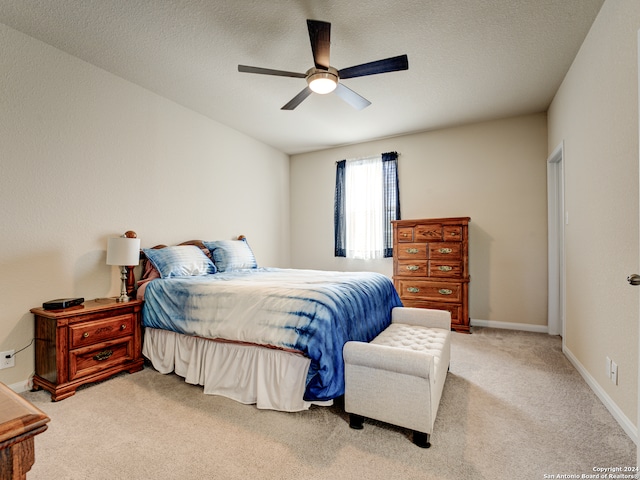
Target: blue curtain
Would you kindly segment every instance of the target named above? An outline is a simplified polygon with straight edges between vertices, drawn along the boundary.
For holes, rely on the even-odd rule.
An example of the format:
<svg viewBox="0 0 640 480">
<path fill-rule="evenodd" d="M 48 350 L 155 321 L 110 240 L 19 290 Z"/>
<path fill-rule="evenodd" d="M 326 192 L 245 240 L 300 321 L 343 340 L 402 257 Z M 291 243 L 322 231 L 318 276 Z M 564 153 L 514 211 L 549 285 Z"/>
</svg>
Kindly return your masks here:
<svg viewBox="0 0 640 480">
<path fill-rule="evenodd" d="M 345 172 L 346 160 L 337 162 L 336 173 L 335 201 L 334 204 L 334 221 L 335 257 L 346 257 L 346 235 L 345 212 L 345 199 L 344 195 L 345 185 Z"/>
<path fill-rule="evenodd" d="M 397 167 L 397 162 L 398 156 L 397 152 L 382 153 L 383 170 L 384 194 L 385 207 L 384 210 L 385 219 L 384 224 L 385 229 L 384 234 L 384 258 L 393 257 L 393 235 L 392 220 L 401 220 L 400 208 L 399 187 Z"/>
<path fill-rule="evenodd" d="M 384 248 L 384 257 L 393 257 L 393 231 L 391 221 L 401 219 L 400 210 L 399 187 L 397 167 L 398 152 L 382 153 L 383 171 L 383 183 L 385 207 L 384 212 L 385 217 Z M 346 159 L 336 163 L 336 178 L 334 212 L 334 253 L 336 257 L 346 257 L 345 188 L 345 175 Z"/>
</svg>

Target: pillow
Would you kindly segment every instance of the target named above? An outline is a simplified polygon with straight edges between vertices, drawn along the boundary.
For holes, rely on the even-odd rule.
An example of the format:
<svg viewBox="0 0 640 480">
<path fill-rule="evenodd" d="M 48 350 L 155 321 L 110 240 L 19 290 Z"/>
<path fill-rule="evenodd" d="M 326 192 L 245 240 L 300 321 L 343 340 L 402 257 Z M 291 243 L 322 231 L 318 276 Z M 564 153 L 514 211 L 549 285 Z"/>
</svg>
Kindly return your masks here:
<svg viewBox="0 0 640 480">
<path fill-rule="evenodd" d="M 228 240 L 204 242 L 205 246 L 211 251 L 213 261 L 216 267 L 217 271 L 221 272 L 233 270 L 246 269 L 252 269 L 257 268 L 257 263 L 254 254 L 245 239 L 240 240 Z"/>
<path fill-rule="evenodd" d="M 161 278 L 177 277 L 182 276 L 200 276 L 216 273 L 216 267 L 199 247 L 191 245 L 185 246 L 172 246 L 159 249 L 142 249 L 149 260 L 160 274 Z"/>
</svg>

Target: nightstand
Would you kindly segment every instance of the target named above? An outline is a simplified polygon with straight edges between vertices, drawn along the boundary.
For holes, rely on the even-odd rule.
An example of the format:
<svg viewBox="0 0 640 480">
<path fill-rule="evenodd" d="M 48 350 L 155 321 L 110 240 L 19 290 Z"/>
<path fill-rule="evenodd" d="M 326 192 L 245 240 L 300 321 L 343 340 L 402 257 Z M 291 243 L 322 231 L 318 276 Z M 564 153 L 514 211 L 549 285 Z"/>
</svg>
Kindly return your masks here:
<svg viewBox="0 0 640 480">
<path fill-rule="evenodd" d="M 104 298 L 84 302 L 82 305 L 59 310 L 30 309 L 35 317 L 35 374 L 33 380 L 33 388 L 37 390 L 41 388 L 51 392 L 52 401 L 61 400 L 73 395 L 80 385 L 103 380 L 119 372 L 126 371 L 133 373 L 142 369 L 144 361 L 141 352 L 141 323 L 140 319 L 143 302 L 139 300 L 132 300 L 128 302 L 118 302 L 113 298 Z"/>
</svg>

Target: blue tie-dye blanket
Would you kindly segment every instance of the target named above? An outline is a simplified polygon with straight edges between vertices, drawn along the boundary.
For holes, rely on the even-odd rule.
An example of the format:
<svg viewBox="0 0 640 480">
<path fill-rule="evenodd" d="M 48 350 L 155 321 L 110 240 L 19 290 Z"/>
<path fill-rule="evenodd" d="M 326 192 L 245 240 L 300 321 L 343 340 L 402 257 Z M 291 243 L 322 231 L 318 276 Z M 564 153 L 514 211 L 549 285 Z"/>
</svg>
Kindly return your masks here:
<svg viewBox="0 0 640 480">
<path fill-rule="evenodd" d="M 306 382 L 305 401 L 319 401 L 334 399 L 344 393 L 344 367 L 342 351 L 346 340 L 370 341 L 390 324 L 391 308 L 402 305 L 391 280 L 382 274 L 367 272 L 333 272 L 309 270 L 258 268 L 203 276 L 156 279 L 148 284 L 144 293 L 143 324 L 147 327 L 169 330 L 184 334 L 273 346 L 302 352 L 311 359 Z"/>
</svg>

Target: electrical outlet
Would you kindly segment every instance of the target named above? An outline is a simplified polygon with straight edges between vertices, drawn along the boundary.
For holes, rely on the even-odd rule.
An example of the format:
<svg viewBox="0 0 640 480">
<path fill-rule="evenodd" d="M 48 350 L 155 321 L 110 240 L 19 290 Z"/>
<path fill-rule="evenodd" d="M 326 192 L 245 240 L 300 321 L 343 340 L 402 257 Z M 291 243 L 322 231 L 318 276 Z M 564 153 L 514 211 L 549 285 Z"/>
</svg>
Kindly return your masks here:
<svg viewBox="0 0 640 480">
<path fill-rule="evenodd" d="M 612 361 L 611 366 L 611 381 L 616 385 L 618 385 L 618 367 L 616 363 Z"/>
<path fill-rule="evenodd" d="M 0 369 L 4 369 L 14 367 L 15 365 L 15 359 L 14 355 L 15 351 L 13 350 L 9 350 L 11 351 L 0 352 Z"/>
<path fill-rule="evenodd" d="M 607 356 L 606 359 L 606 374 L 607 378 L 611 379 L 611 370 L 612 362 L 611 358 Z"/>
</svg>

